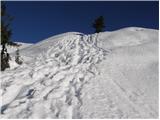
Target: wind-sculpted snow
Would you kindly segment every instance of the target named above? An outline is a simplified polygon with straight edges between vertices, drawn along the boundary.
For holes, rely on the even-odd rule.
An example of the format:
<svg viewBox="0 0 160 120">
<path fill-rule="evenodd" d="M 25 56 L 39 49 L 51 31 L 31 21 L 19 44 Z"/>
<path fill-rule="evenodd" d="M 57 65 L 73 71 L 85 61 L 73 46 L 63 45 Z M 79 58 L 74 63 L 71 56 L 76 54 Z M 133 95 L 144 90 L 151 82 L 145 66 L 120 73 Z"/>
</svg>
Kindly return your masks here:
<svg viewBox="0 0 160 120">
<path fill-rule="evenodd" d="M 91 36 L 83 35 L 75 35 L 67 39 L 63 39 L 57 43 L 56 47 L 51 47 L 44 53 L 40 54 L 36 59 L 34 65 L 24 65 L 16 70 L 16 71 L 11 73 L 7 72 L 5 74 L 5 78 L 2 77 L 3 81 L 2 86 L 3 91 L 2 92 L 3 97 L 2 116 L 9 118 L 83 118 L 79 110 L 79 109 L 83 103 L 81 99 L 81 94 L 82 96 L 81 90 L 86 83 L 99 72 L 96 69 L 95 64 L 96 64 L 103 60 L 107 52 L 100 48 L 96 47 L 96 34 Z M 9 76 L 12 76 L 12 78 L 8 79 Z"/>
<path fill-rule="evenodd" d="M 23 56 L 30 59 L 25 61 L 23 65 L 14 67 L 13 69 L 9 69 L 1 73 L 1 80 L 2 78 L 1 87 L 2 98 L 1 117 L 4 118 L 157 118 L 158 116 L 158 35 L 157 31 L 139 28 L 130 28 L 112 32 L 102 33 L 90 35 L 86 35 L 74 32 L 72 33 L 68 33 L 52 37 L 36 44 L 26 48 L 21 51 Z"/>
</svg>

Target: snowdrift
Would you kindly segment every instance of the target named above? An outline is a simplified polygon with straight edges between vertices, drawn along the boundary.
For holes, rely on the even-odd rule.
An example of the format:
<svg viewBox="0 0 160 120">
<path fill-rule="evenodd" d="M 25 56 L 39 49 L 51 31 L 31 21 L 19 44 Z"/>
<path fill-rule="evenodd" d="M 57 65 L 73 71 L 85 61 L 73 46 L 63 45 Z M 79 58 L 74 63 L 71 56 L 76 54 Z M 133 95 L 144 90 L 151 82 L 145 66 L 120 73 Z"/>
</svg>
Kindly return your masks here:
<svg viewBox="0 0 160 120">
<path fill-rule="evenodd" d="M 18 65 L 1 73 L 1 117 L 4 118 L 158 118 L 158 38 L 158 31 L 156 30 L 135 27 L 131 27 L 111 32 L 104 32 L 97 34 L 87 35 L 76 32 L 70 32 L 51 37 L 40 42 L 24 48 L 19 51 L 24 60 L 24 64 L 20 66 Z"/>
</svg>

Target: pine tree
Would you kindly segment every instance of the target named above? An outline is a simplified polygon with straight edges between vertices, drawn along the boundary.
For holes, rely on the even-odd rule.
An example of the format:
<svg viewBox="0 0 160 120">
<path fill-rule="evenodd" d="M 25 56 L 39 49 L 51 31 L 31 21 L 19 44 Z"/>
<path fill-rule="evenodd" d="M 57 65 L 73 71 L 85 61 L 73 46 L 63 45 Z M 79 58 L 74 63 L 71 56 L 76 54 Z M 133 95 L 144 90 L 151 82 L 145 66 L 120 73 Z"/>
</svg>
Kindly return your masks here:
<svg viewBox="0 0 160 120">
<path fill-rule="evenodd" d="M 1 43 L 2 47 L 1 54 L 1 71 L 4 71 L 5 69 L 10 67 L 9 62 L 10 57 L 8 52 L 7 51 L 6 44 L 9 43 L 10 39 L 12 32 L 11 34 L 11 29 L 9 27 L 10 23 L 12 19 L 6 12 L 6 6 L 5 2 L 1 2 Z"/>
<path fill-rule="evenodd" d="M 105 27 L 104 22 L 104 17 L 102 16 L 100 16 L 94 21 L 93 26 L 96 30 L 94 31 L 97 33 L 102 32 Z"/>
<path fill-rule="evenodd" d="M 17 49 L 15 58 L 15 62 L 20 65 L 23 63 L 20 56 L 19 49 Z"/>
</svg>

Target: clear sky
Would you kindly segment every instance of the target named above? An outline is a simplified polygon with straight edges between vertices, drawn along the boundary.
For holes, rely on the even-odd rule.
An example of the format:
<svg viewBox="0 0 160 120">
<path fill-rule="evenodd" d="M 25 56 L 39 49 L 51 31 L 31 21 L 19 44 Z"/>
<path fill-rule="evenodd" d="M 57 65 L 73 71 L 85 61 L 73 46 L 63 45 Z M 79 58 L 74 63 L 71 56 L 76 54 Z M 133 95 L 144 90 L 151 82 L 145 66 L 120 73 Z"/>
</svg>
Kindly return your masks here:
<svg viewBox="0 0 160 120">
<path fill-rule="evenodd" d="M 96 1 L 88 2 L 84 1 L 76 2 L 71 2 L 63 1 L 65 2 L 47 1 L 35 1 L 37 2 L 31 1 L 7 1 L 7 10 L 10 15 L 14 17 L 14 19 L 11 24 L 11 27 L 13 31 L 12 40 L 17 41 L 30 43 L 34 43 L 42 40 L 52 36 L 58 34 L 66 32 L 70 32 L 72 31 L 86 33 L 84 34 L 94 33 L 94 29 L 92 28 L 92 24 L 95 18 L 101 15 L 103 15 L 105 19 L 105 24 L 106 26 L 105 31 L 111 31 L 119 29 L 125 27 L 130 27 L 130 26 L 150 28 L 155 29 L 159 29 L 159 12 L 158 1 L 135 1 L 131 2 L 131 1 L 118 2 L 112 1 L 113 2 L 105 1 Z"/>
</svg>

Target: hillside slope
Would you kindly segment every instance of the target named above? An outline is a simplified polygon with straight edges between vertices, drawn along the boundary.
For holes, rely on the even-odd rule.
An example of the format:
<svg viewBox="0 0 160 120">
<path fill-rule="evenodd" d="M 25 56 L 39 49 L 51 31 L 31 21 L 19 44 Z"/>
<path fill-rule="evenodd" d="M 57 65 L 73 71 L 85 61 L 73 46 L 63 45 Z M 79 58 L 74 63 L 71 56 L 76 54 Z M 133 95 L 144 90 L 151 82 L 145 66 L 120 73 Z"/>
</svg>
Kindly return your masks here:
<svg viewBox="0 0 160 120">
<path fill-rule="evenodd" d="M 20 50 L 28 47 L 32 45 L 31 43 L 27 43 L 17 42 L 16 43 L 21 46 L 17 47 L 19 46 L 13 46 L 7 45 L 7 49 L 8 53 L 12 54 L 13 53 L 18 49 Z"/>
<path fill-rule="evenodd" d="M 21 55 L 26 58 L 22 66 L 17 66 L 11 69 L 9 69 L 1 73 L 2 85 L 1 89 L 2 101 L 1 113 L 2 118 L 158 118 L 158 41 L 158 31 L 149 29 L 131 27 L 112 32 L 106 32 L 90 35 L 85 35 L 81 33 L 74 32 L 66 33 L 46 39 L 34 45 L 21 49 Z"/>
</svg>

